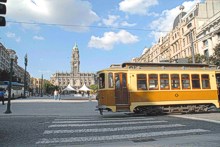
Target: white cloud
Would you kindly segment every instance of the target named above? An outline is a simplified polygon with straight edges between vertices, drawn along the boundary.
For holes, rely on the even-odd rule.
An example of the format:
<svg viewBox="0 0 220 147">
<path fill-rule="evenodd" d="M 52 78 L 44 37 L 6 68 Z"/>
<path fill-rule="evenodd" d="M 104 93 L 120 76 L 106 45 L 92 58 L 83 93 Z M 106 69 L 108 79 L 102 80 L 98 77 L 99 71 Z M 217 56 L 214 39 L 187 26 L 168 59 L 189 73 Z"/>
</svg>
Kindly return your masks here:
<svg viewBox="0 0 220 147">
<path fill-rule="evenodd" d="M 153 21 L 150 25 L 151 29 L 156 30 L 156 31 L 151 32 L 151 35 L 153 35 L 155 39 L 156 42 L 160 36 L 164 36 L 166 34 L 170 31 L 172 30 L 174 20 L 180 13 L 179 6 L 178 6 L 174 8 L 169 10 L 164 10 L 161 14 L 159 18 Z M 185 7 L 184 12 L 187 12 L 191 7 L 199 1 L 197 0 L 193 0 L 195 1 L 187 1 L 182 4 Z"/>
<path fill-rule="evenodd" d="M 13 39 L 17 42 L 20 42 L 21 40 L 21 38 L 17 36 L 16 35 L 16 34 L 11 32 L 7 32 L 6 35 L 7 37 Z"/>
<path fill-rule="evenodd" d="M 15 38 L 16 37 L 15 33 L 9 32 L 7 32 L 6 35 L 8 38 Z"/>
<path fill-rule="evenodd" d="M 108 19 L 104 19 L 102 20 L 103 24 L 105 24 L 107 26 L 118 27 L 118 22 L 115 22 L 121 17 L 117 15 L 110 15 L 109 14 Z"/>
<path fill-rule="evenodd" d="M 150 7 L 158 4 L 158 0 L 123 0 L 123 1 L 119 3 L 119 10 L 132 14 L 147 15 L 152 15 L 152 13 L 148 13 L 149 6 Z"/>
<path fill-rule="evenodd" d="M 108 19 L 103 19 L 102 21 L 104 25 L 112 27 L 122 27 L 120 26 L 125 27 L 132 27 L 136 25 L 136 23 L 129 23 L 126 21 L 122 21 L 120 20 L 120 16 L 116 15 L 110 15 L 109 14 Z"/>
<path fill-rule="evenodd" d="M 114 46 L 114 45 L 119 43 L 128 44 L 134 43 L 139 41 L 137 36 L 133 35 L 130 33 L 124 30 L 122 30 L 117 33 L 113 32 L 105 32 L 103 36 L 104 37 L 98 37 L 92 36 L 88 45 L 88 47 L 98 48 L 106 50 L 111 50 Z"/>
<path fill-rule="evenodd" d="M 33 36 L 33 39 L 36 40 L 45 40 L 45 38 L 41 36 Z"/>
<path fill-rule="evenodd" d="M 131 27 L 136 26 L 136 23 L 132 23 L 132 24 L 125 21 L 124 21 L 119 24 L 122 26 Z"/>
<path fill-rule="evenodd" d="M 65 1 L 57 0 L 13 0 L 7 2 L 7 18 L 14 21 L 23 22 L 34 22 L 38 23 L 57 24 L 66 24 L 67 26 L 60 26 L 63 28 L 72 31 L 84 31 L 88 30 L 88 27 L 86 27 L 99 20 L 99 18 L 96 13 L 92 10 L 92 7 L 90 3 L 86 1 L 78 0 L 63 0 Z M 74 26 L 68 26 L 69 25 L 76 25 Z"/>
</svg>

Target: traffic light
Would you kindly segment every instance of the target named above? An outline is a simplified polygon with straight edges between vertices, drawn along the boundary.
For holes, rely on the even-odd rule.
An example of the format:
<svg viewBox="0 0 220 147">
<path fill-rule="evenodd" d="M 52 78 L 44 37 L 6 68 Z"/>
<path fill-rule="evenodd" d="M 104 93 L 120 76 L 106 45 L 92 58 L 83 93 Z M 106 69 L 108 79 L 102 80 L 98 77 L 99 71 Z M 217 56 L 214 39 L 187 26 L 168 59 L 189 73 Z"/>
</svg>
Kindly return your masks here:
<svg viewBox="0 0 220 147">
<path fill-rule="evenodd" d="M 1 14 L 5 15 L 6 13 L 6 6 L 7 5 L 3 4 L 7 2 L 7 0 L 0 0 L 0 15 L 3 15 Z M 6 24 L 6 22 L 5 17 L 1 16 L 0 17 L 0 26 L 5 26 Z"/>
</svg>

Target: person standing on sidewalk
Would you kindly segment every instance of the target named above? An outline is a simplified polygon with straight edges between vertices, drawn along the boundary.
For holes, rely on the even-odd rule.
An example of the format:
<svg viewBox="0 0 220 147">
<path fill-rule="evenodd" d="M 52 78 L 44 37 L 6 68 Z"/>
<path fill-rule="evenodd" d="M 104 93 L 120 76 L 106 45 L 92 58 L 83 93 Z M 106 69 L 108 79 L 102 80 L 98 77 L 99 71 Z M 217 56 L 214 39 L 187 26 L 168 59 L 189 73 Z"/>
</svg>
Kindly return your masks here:
<svg viewBox="0 0 220 147">
<path fill-rule="evenodd" d="M 0 89 L 0 100 L 2 101 L 2 105 L 4 105 L 4 98 L 5 90 L 4 89 Z"/>
<path fill-rule="evenodd" d="M 54 99 L 57 100 L 58 96 L 58 91 L 56 89 L 54 92 Z"/>
</svg>

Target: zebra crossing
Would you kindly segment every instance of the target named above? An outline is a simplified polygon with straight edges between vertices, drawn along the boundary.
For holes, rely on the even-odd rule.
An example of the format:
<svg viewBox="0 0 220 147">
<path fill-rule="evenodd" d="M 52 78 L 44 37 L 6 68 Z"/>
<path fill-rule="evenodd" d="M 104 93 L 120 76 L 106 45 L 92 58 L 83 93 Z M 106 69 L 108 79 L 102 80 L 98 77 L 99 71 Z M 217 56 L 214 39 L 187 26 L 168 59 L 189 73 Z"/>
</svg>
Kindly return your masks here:
<svg viewBox="0 0 220 147">
<path fill-rule="evenodd" d="M 48 127 L 43 133 L 43 137 L 36 142 L 36 145 L 41 145 L 45 146 L 55 144 L 60 144 L 58 145 L 67 144 L 83 144 L 103 142 L 107 142 L 127 140 L 133 140 L 141 138 L 147 138 L 164 136 L 171 135 L 185 135 L 195 133 L 204 133 L 210 131 L 198 128 L 192 128 L 188 127 L 184 124 L 172 123 L 166 120 L 162 120 L 155 117 L 127 117 L 125 118 L 58 118 L 54 119 Z"/>
</svg>

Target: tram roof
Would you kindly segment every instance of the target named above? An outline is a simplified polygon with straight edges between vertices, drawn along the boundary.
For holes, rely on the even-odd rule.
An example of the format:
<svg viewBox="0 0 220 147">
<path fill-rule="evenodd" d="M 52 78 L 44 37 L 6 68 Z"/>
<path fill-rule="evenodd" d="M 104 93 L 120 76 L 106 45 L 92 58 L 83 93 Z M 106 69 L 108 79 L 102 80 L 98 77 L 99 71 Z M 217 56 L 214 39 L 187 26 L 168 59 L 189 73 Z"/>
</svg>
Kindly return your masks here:
<svg viewBox="0 0 220 147">
<path fill-rule="evenodd" d="M 198 68 L 207 67 L 216 67 L 215 65 L 211 65 L 199 63 L 193 63 L 195 64 L 191 63 L 138 63 L 130 62 L 126 62 L 121 65 L 122 67 L 123 68 L 128 67 L 132 67 L 132 66 L 136 67 L 140 66 L 138 67 L 164 67 L 162 66 L 167 67 L 195 67 L 193 68 L 198 67 Z"/>
</svg>

